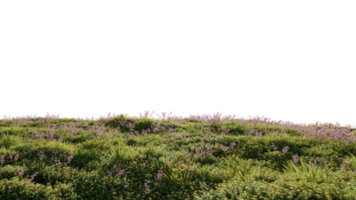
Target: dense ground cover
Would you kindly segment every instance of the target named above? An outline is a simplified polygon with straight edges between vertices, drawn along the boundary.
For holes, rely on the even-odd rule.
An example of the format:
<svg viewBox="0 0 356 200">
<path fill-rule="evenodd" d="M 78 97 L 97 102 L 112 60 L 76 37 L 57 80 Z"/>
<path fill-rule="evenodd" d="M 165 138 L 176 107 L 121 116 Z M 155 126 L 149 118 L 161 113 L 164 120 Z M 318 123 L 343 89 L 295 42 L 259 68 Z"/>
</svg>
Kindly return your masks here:
<svg viewBox="0 0 356 200">
<path fill-rule="evenodd" d="M 238 119 L 227 117 L 220 119 L 220 115 L 208 116 L 191 116 L 187 118 L 150 119 L 147 114 L 139 118 L 122 115 L 92 120 L 60 118 L 55 116 L 16 118 L 0 120 L 0 154 L 1 158 L 0 177 L 0 199 L 324 199 L 356 199 L 356 160 L 354 156 L 356 148 L 354 134 L 356 129 L 332 124 L 323 124 L 301 125 L 270 121 L 266 118 Z"/>
</svg>

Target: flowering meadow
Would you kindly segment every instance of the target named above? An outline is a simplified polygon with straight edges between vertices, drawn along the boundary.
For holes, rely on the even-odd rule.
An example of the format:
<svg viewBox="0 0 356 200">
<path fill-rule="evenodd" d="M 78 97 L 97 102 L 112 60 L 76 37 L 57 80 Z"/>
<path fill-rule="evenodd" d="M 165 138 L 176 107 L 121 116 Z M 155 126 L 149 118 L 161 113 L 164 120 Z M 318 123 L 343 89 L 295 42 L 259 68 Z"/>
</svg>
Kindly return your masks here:
<svg viewBox="0 0 356 200">
<path fill-rule="evenodd" d="M 219 113 L 213 116 L 192 116 L 188 118 L 166 117 L 164 112 L 161 119 L 152 119 L 146 111 L 145 116 L 131 117 L 123 114 L 104 117 L 97 120 L 91 119 L 60 118 L 56 116 L 7 118 L 0 120 L 0 199 L 129 199 L 149 199 L 153 200 L 192 199 L 206 200 L 211 199 L 264 199 L 273 200 L 356 199 L 356 136 L 356 128 L 341 127 L 337 124 L 315 124 L 303 125 L 280 121 L 276 122 L 267 118 L 239 119 L 229 116 L 221 118 Z"/>
</svg>

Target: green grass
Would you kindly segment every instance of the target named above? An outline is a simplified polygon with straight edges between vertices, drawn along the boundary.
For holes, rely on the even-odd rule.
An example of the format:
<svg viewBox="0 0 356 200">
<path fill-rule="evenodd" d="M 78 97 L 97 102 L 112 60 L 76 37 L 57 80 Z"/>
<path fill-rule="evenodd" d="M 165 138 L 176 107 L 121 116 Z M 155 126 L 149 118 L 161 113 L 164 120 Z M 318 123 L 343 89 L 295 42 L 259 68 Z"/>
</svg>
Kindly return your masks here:
<svg viewBox="0 0 356 200">
<path fill-rule="evenodd" d="M 353 136 L 356 129 L 329 124 L 302 125 L 289 123 L 276 122 L 261 118 L 247 120 L 228 117 L 221 119 L 219 115 L 199 117 L 183 118 L 153 119 L 148 117 L 146 112 L 145 116 L 138 118 L 121 115 L 97 120 L 50 117 L 43 118 L 39 117 L 16 118 L 0 120 L 0 199 L 217 199 L 356 199 L 356 160 L 354 156 L 356 148 Z"/>
</svg>

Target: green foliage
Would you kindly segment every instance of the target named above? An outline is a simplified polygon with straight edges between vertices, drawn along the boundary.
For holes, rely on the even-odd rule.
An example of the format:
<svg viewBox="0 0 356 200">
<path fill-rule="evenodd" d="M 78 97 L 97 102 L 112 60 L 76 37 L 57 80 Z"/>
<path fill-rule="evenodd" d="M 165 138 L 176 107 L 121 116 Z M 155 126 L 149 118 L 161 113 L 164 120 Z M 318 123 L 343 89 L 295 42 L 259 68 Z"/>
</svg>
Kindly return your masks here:
<svg viewBox="0 0 356 200">
<path fill-rule="evenodd" d="M 243 120 L 237 121 L 230 119 L 223 121 L 216 118 L 211 121 L 206 121 L 199 119 L 167 120 L 157 120 L 146 117 L 138 119 L 121 114 L 112 118 L 85 121 L 76 119 L 38 118 L 7 120 L 0 120 L 0 199 L 148 199 L 328 199 L 351 199 L 355 196 L 356 164 L 356 146 L 354 142 L 345 143 L 346 136 L 342 136 L 336 140 L 313 135 L 313 130 L 307 133 L 298 126 L 278 124 L 253 120 Z M 327 137 L 336 131 L 332 125 Z M 322 131 L 326 129 L 318 126 L 316 130 Z M 67 129 L 57 127 L 66 124 Z M 41 185 L 44 181 L 48 186 Z M 316 127 L 311 125 L 305 128 Z"/>
</svg>

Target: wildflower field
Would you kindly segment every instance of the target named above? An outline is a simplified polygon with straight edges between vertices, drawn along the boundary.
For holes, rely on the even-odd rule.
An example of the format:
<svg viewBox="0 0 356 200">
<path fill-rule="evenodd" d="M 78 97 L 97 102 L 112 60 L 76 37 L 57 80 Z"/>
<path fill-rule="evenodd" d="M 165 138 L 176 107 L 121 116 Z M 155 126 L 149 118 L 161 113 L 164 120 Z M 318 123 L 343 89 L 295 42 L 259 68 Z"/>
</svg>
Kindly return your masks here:
<svg viewBox="0 0 356 200">
<path fill-rule="evenodd" d="M 91 119 L 60 118 L 55 116 L 7 118 L 0 120 L 0 199 L 150 199 L 154 200 L 165 199 L 197 199 L 201 200 L 214 199 L 266 199 L 275 200 L 294 199 L 304 200 L 321 199 L 356 199 L 356 157 L 355 128 L 341 127 L 337 124 L 318 124 L 302 125 L 278 121 L 271 121 L 266 118 L 239 119 L 229 116 L 221 118 L 219 113 L 213 116 L 191 116 L 187 118 L 172 117 L 156 119 L 150 118 L 146 111 L 145 116 L 131 117 L 121 114 L 95 120 Z"/>
</svg>

